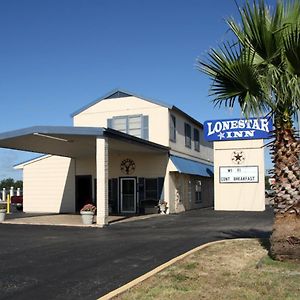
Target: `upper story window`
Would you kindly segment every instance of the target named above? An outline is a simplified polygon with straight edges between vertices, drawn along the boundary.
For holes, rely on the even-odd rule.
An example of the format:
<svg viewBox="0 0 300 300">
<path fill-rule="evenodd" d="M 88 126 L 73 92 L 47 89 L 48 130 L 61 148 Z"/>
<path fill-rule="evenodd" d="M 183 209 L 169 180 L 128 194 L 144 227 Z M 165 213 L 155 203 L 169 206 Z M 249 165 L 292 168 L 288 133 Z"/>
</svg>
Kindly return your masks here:
<svg viewBox="0 0 300 300">
<path fill-rule="evenodd" d="M 108 127 L 136 137 L 146 139 L 148 140 L 149 135 L 148 132 L 149 132 L 148 127 L 148 116 L 138 115 L 130 115 L 128 116 L 116 116 L 111 119 L 108 119 L 107 126 Z"/>
<path fill-rule="evenodd" d="M 176 119 L 174 115 L 170 115 L 170 140 L 174 142 L 176 142 Z"/>
<path fill-rule="evenodd" d="M 199 152 L 200 150 L 200 134 L 198 129 L 194 128 L 194 150 Z"/>
<path fill-rule="evenodd" d="M 185 123 L 185 146 L 189 148 L 191 148 L 191 128 L 190 124 Z"/>
</svg>

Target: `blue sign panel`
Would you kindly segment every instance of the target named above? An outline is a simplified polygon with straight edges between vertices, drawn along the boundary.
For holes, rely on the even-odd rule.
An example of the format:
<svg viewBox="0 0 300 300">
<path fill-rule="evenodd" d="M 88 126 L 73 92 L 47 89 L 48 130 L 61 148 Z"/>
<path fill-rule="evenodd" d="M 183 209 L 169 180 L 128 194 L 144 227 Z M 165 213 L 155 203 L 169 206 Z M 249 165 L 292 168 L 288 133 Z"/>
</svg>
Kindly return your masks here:
<svg viewBox="0 0 300 300">
<path fill-rule="evenodd" d="M 270 138 L 273 127 L 272 118 L 250 118 L 248 119 L 239 119 L 217 120 L 209 120 L 204 122 L 204 136 L 207 141 L 216 141 L 237 140 L 260 139 Z"/>
</svg>

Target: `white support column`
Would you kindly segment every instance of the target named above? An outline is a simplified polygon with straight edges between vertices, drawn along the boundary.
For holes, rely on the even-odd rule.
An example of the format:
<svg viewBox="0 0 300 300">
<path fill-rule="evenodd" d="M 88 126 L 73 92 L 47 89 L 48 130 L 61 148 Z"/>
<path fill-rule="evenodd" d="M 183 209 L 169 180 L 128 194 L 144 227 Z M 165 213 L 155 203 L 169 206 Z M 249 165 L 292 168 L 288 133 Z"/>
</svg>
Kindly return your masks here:
<svg viewBox="0 0 300 300">
<path fill-rule="evenodd" d="M 175 205 L 176 200 L 175 193 L 175 187 L 171 173 L 173 171 L 177 171 L 177 170 L 169 158 L 168 164 L 166 170 L 164 185 L 165 200 L 167 203 L 168 209 L 167 213 L 170 214 L 171 212 L 171 214 L 176 212 Z"/>
<path fill-rule="evenodd" d="M 6 201 L 6 190 L 7 189 L 3 188 L 2 193 L 2 201 Z"/>
<path fill-rule="evenodd" d="M 14 187 L 11 187 L 10 190 L 10 197 L 13 197 L 14 195 Z"/>
<path fill-rule="evenodd" d="M 97 213 L 96 222 L 98 226 L 104 226 L 108 224 L 108 143 L 106 138 L 96 138 L 96 165 L 97 187 Z"/>
</svg>

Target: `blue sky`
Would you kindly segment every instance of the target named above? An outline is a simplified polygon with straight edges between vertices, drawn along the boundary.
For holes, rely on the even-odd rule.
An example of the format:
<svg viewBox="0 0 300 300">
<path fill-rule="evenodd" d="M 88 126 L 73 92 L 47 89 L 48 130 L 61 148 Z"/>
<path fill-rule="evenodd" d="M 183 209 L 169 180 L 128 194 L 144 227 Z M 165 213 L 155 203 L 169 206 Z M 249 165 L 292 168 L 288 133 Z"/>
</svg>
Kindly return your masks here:
<svg viewBox="0 0 300 300">
<path fill-rule="evenodd" d="M 237 9 L 234 0 L 212 0 L 208 1 L 192 0 L 73 0 L 1 0 L 0 5 L 0 97 L 1 103 L 0 132 L 36 125 L 72 125 L 70 114 L 74 111 L 115 88 L 122 88 L 152 98 L 164 101 L 176 105 L 203 123 L 207 119 L 230 118 L 240 116 L 239 110 L 230 111 L 223 109 L 214 108 L 208 97 L 209 79 L 195 68 L 197 56 L 203 58 L 210 47 L 215 47 L 221 42 L 230 38 L 225 22 L 226 18 L 232 16 L 237 17 Z M 17 179 L 21 178 L 21 173 L 12 169 L 12 165 L 35 156 L 31 153 L 0 149 L 0 179 L 11 176 Z"/>
</svg>

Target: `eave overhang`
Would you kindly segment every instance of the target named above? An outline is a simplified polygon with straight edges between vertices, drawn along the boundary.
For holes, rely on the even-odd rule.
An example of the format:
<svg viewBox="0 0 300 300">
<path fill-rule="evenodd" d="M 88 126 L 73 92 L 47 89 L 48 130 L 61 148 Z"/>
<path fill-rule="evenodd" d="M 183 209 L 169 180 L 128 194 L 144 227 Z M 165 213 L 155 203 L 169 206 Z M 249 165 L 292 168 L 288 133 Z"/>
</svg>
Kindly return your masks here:
<svg viewBox="0 0 300 300">
<path fill-rule="evenodd" d="M 94 155 L 96 154 L 96 138 L 107 138 L 112 149 L 117 149 L 121 152 L 124 147 L 130 151 L 132 151 L 168 153 L 169 148 L 159 144 L 154 143 L 111 129 L 92 127 L 55 126 L 35 126 L 31 127 L 7 132 L 0 134 L 0 147 L 31 152 L 55 155 L 76 158 Z"/>
</svg>

